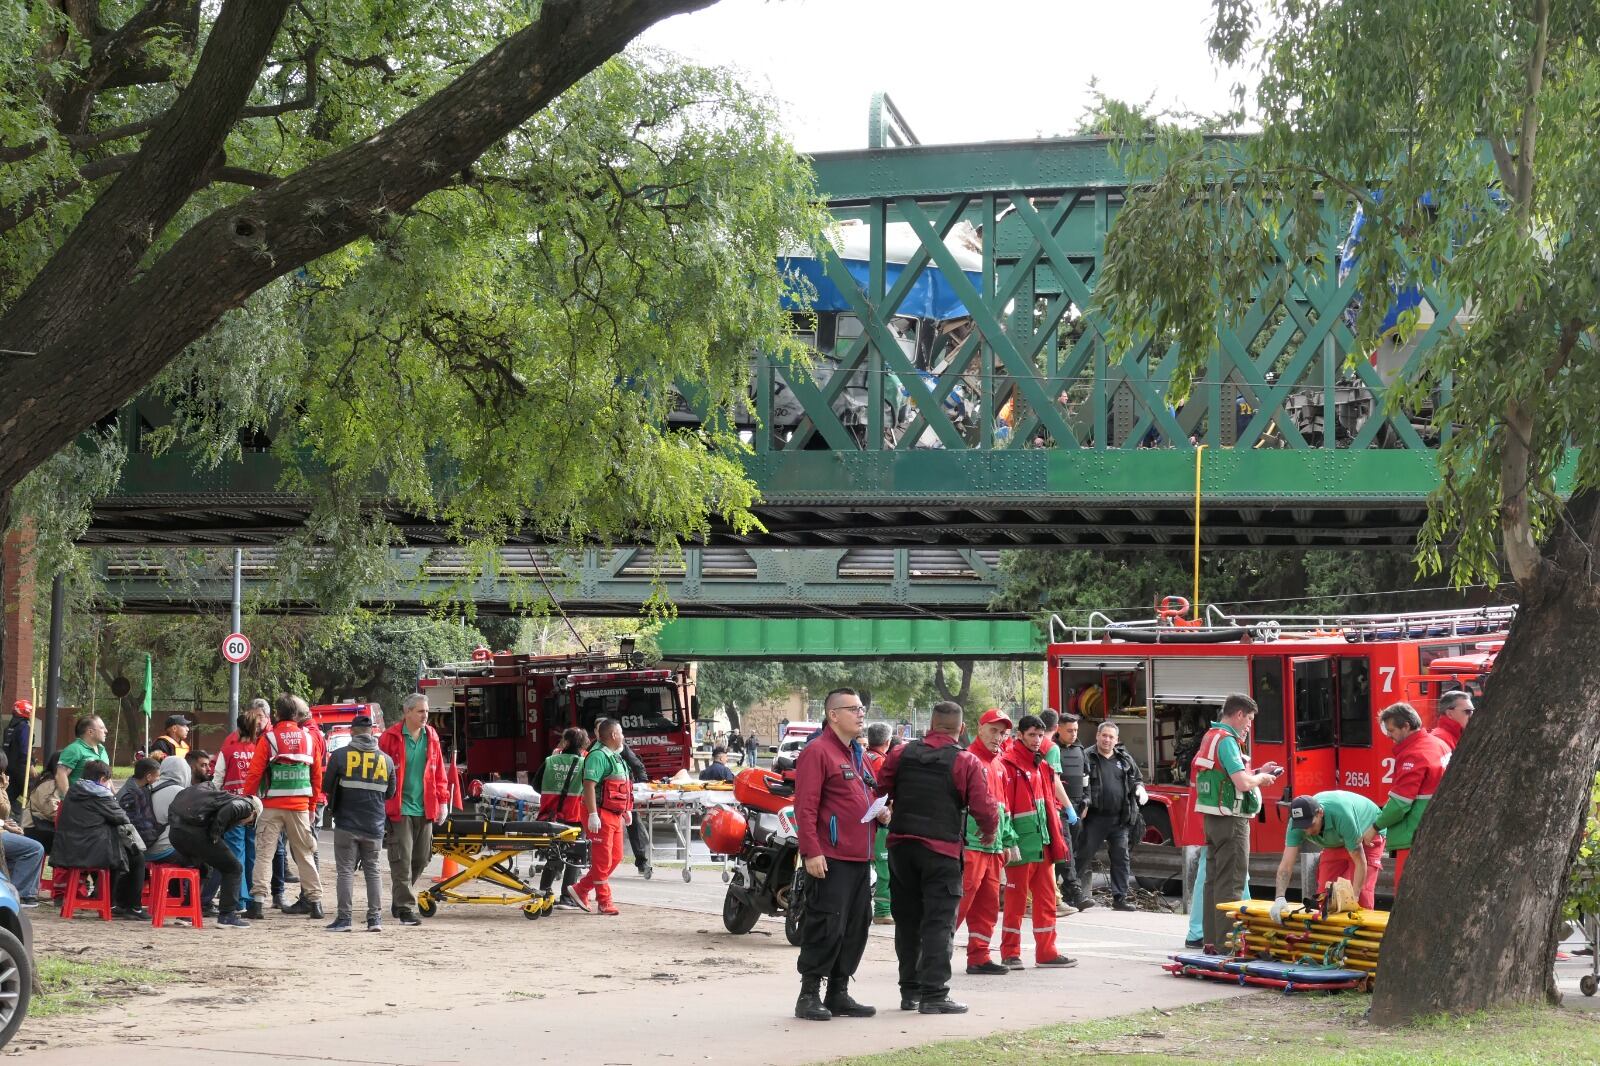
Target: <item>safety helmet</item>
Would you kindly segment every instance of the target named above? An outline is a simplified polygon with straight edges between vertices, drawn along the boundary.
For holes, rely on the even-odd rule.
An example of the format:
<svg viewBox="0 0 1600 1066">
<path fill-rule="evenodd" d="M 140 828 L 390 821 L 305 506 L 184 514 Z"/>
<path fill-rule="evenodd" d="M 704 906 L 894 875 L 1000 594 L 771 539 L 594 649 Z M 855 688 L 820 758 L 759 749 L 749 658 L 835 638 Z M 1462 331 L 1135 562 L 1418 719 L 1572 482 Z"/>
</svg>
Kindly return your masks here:
<svg viewBox="0 0 1600 1066">
<path fill-rule="evenodd" d="M 34 709 L 32 704 L 29 700 L 23 699 L 18 699 L 13 706 L 13 711 L 15 715 L 26 718 L 31 717 Z"/>
</svg>

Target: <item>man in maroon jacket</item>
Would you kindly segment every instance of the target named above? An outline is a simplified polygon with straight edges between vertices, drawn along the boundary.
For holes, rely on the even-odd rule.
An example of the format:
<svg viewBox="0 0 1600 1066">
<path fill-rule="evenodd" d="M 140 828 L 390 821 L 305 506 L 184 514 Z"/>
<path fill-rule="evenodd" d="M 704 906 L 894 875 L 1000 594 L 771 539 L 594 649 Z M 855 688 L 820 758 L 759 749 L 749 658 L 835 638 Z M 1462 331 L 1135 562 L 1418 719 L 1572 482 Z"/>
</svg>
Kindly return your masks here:
<svg viewBox="0 0 1600 1066">
<path fill-rule="evenodd" d="M 989 790 L 986 766 L 957 742 L 964 718 L 961 706 L 953 702 L 939 702 L 932 709 L 929 732 L 922 738 L 894 750 L 884 759 L 877 790 L 893 802 L 888 841 L 890 873 L 895 890 L 892 900 L 902 1010 L 918 1010 L 924 1014 L 963 1014 L 968 1007 L 949 998 L 952 943 L 957 908 L 962 892 L 961 852 L 966 812 L 970 812 L 986 842 L 992 841 L 999 825 L 998 808 Z"/>
<path fill-rule="evenodd" d="M 808 881 L 798 966 L 802 987 L 794 1013 L 803 1020 L 829 1020 L 832 1016 L 871 1017 L 876 1009 L 855 1002 L 848 993 L 848 985 L 863 955 L 871 917 L 870 876 L 874 827 L 865 820 L 872 798 L 860 737 L 864 729 L 865 707 L 854 689 L 842 688 L 830 692 L 825 699 L 823 728 L 802 750 L 796 765 L 795 815 L 800 851 Z M 821 994 L 821 981 L 828 980 L 826 1001 Z"/>
</svg>

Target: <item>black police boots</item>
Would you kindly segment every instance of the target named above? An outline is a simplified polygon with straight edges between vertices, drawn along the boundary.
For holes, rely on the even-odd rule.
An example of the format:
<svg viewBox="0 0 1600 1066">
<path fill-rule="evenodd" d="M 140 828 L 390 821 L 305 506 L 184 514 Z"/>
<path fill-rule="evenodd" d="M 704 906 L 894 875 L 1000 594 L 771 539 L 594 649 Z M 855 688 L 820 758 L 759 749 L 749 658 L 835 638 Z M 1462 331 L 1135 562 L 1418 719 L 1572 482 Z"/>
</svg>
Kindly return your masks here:
<svg viewBox="0 0 1600 1066">
<path fill-rule="evenodd" d="M 795 1006 L 795 1016 L 801 1020 L 822 1021 L 830 1020 L 833 1016 L 831 1011 L 822 1004 L 820 992 L 821 977 L 803 976 L 801 991 Z"/>
<path fill-rule="evenodd" d="M 823 1006 L 834 1016 L 839 1017 L 866 1018 L 875 1016 L 875 1007 L 858 1003 L 848 994 L 848 979 L 830 980 L 828 994 Z"/>
</svg>

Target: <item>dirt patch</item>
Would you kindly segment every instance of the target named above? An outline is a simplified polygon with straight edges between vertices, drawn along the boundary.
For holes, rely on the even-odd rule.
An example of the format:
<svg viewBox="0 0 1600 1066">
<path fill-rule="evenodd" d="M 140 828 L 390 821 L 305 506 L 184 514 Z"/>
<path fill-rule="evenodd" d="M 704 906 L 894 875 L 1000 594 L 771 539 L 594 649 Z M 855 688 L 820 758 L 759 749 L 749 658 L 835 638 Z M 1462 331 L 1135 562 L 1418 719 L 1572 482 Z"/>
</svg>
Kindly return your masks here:
<svg viewBox="0 0 1600 1066">
<path fill-rule="evenodd" d="M 594 994 L 644 985 L 659 987 L 693 981 L 706 972 L 724 976 L 762 972 L 771 962 L 743 945 L 767 947 L 765 937 L 729 938 L 712 956 L 686 951 L 684 913 L 630 905 L 618 919 L 560 911 L 530 922 L 514 907 L 453 905 L 418 927 L 405 927 L 385 916 L 383 932 L 328 933 L 324 921 L 278 915 L 241 930 L 221 928 L 208 920 L 202 929 L 106 921 L 81 916 L 67 923 L 46 907 L 32 912 L 37 957 L 161 971 L 161 984 L 106 985 L 104 996 L 67 1019 L 44 1017 L 26 1022 L 16 1046 L 58 1048 L 124 1040 L 171 1025 L 173 1016 L 183 1017 L 199 1031 L 282 1023 L 287 1004 L 297 1004 L 304 1022 L 541 998 L 551 989 Z M 607 956 L 578 948 L 578 937 L 596 934 L 601 924 L 630 948 L 621 958 L 648 959 L 654 964 L 637 972 L 612 971 Z M 322 870 L 329 908 L 333 884 L 331 869 Z M 359 883 L 355 894 L 358 919 L 365 904 Z"/>
</svg>

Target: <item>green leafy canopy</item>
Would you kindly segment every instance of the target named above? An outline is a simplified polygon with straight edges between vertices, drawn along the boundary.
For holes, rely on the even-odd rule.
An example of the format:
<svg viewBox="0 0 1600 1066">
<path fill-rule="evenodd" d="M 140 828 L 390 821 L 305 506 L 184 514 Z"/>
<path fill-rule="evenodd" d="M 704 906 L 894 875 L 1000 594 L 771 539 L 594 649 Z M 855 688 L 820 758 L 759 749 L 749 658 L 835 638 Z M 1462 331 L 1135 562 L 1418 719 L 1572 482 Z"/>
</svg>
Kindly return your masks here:
<svg viewBox="0 0 1600 1066">
<path fill-rule="evenodd" d="M 1413 398 L 1447 384 L 1436 419 L 1455 428 L 1441 455 L 1445 477 L 1423 534 L 1421 563 L 1433 571 L 1447 565 L 1458 582 L 1498 580 L 1497 537 L 1519 581 L 1536 567 L 1535 542 L 1561 510 L 1553 479 L 1569 445 L 1584 449 L 1576 485 L 1600 482 L 1600 370 L 1591 335 L 1600 310 L 1600 172 L 1593 164 L 1594 117 L 1600 97 L 1600 9 L 1589 3 L 1343 0 L 1217 0 L 1211 44 L 1217 57 L 1259 80 L 1237 90 L 1239 112 L 1214 126 L 1250 136 L 1218 136 L 1153 124 L 1138 107 L 1106 112 L 1128 137 L 1121 154 L 1138 180 L 1110 235 L 1105 271 L 1097 292 L 1123 339 L 1145 334 L 1180 343 L 1188 361 L 1179 396 L 1215 347 L 1215 322 L 1237 321 L 1264 291 L 1267 266 L 1280 258 L 1324 272 L 1357 204 L 1365 212 L 1357 287 L 1361 310 L 1354 330 L 1360 351 L 1378 347 L 1380 324 L 1399 284 L 1420 284 L 1442 318 L 1465 308 L 1445 342 L 1428 350 L 1409 385 Z M 1401 333 L 1417 330 L 1415 314 L 1401 318 Z"/>
<path fill-rule="evenodd" d="M 637 48 L 608 60 L 406 212 L 371 211 L 348 244 L 262 287 L 171 363 L 152 387 L 173 418 L 148 443 L 189 451 L 202 466 L 235 459 L 243 441 L 267 437 L 291 471 L 285 488 L 315 495 L 319 511 L 301 541 L 353 548 L 344 554 L 304 553 L 303 568 L 348 565 L 345 587 L 383 577 L 381 555 L 397 534 L 367 506 L 378 497 L 449 526 L 486 567 L 506 536 L 523 530 L 562 544 L 637 538 L 671 548 L 706 531 L 713 517 L 749 529 L 754 492 L 738 459 L 743 447 L 725 415 L 744 398 L 752 352 L 793 352 L 778 255 L 819 239 L 828 218 L 813 202 L 813 175 L 783 136 L 771 101 L 742 87 L 733 72 L 691 66 L 674 57 Z M 244 117 L 227 134 L 225 178 L 204 184 L 150 247 L 151 262 L 215 209 L 371 138 L 444 87 L 493 46 L 540 15 L 539 3 L 313 0 L 291 6 Z M 25 288 L 109 184 L 105 160 L 140 149 L 142 131 L 118 138 L 173 104 L 212 23 L 211 5 L 196 6 L 197 34 L 171 23 L 147 43 L 143 58 L 169 66 L 163 77 L 94 95 L 85 135 L 61 132 L 58 94 L 88 62 L 90 34 L 45 2 L 0 4 L 0 146 L 45 146 L 13 161 L 0 151 L 0 314 Z M 69 536 L 82 519 L 57 468 L 47 491 L 18 494 L 30 509 L 56 503 L 64 515 L 45 526 Z M 694 432 L 667 429 L 675 382 L 690 382 L 709 415 Z M 345 226 L 350 205 L 335 196 L 299 205 L 312 225 Z M 104 3 L 99 17 L 113 28 L 145 5 Z M 425 156 L 413 162 L 425 172 L 443 165 Z M 104 477 L 82 488 L 104 492 Z"/>
</svg>

